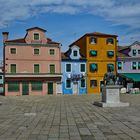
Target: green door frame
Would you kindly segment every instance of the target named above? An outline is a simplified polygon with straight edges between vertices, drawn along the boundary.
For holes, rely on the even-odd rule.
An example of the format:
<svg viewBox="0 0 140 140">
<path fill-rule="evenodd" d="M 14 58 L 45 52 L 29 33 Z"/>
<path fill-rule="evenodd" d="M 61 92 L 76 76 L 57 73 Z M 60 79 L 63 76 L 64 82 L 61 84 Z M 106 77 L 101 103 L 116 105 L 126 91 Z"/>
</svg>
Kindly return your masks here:
<svg viewBox="0 0 140 140">
<path fill-rule="evenodd" d="M 48 82 L 48 94 L 53 94 L 53 82 Z"/>
<path fill-rule="evenodd" d="M 23 81 L 22 84 L 22 95 L 29 95 L 29 82 L 25 81 Z"/>
</svg>

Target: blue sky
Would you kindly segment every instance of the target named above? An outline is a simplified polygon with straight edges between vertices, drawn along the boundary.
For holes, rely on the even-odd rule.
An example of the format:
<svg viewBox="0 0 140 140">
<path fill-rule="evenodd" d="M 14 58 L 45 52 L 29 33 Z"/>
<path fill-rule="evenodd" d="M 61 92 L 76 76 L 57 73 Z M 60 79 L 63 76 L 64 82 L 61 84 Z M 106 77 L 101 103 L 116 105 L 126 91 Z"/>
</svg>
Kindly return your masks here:
<svg viewBox="0 0 140 140">
<path fill-rule="evenodd" d="M 0 32 L 7 31 L 9 32 L 9 39 L 22 38 L 26 33 L 26 29 L 31 27 L 38 26 L 47 30 L 46 36 L 50 37 L 55 41 L 61 42 L 62 46 L 62 51 L 66 51 L 68 49 L 68 45 L 81 36 L 88 32 L 94 32 L 94 31 L 112 34 L 118 34 L 119 45 L 129 45 L 135 41 L 140 41 L 140 4 L 139 0 L 97 0 L 29 0 L 5 0 L 1 0 L 0 9 Z M 2 58 L 2 34 L 0 37 L 0 46 L 1 44 L 0 53 L 0 58 Z"/>
</svg>

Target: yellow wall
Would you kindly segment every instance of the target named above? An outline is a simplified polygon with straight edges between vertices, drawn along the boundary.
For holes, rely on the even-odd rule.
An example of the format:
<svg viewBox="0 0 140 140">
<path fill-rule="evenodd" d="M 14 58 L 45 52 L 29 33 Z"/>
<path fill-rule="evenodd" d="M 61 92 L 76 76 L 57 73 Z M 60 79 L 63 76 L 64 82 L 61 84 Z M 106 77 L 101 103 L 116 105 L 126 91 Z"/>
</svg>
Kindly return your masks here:
<svg viewBox="0 0 140 140">
<path fill-rule="evenodd" d="M 97 36 L 97 44 L 90 44 L 90 38 L 91 37 L 87 36 L 82 37 L 82 38 L 75 42 L 75 44 L 81 48 L 82 53 L 82 55 L 83 53 L 87 60 L 87 93 L 89 94 L 100 93 L 100 81 L 103 81 L 104 74 L 107 72 L 107 64 L 114 64 L 114 73 L 116 73 L 116 50 L 117 42 L 116 37 L 110 37 L 114 39 L 114 44 L 106 44 L 106 38 L 107 40 L 108 36 Z M 97 63 L 98 67 L 98 71 L 96 72 L 90 72 L 90 63 Z M 90 87 L 90 80 L 97 80 L 97 87 L 93 87 L 95 88 Z M 97 56 L 93 57 L 94 56 L 90 56 L 90 50 L 97 50 Z M 107 51 L 114 51 L 114 57 L 111 57 L 111 58 L 107 56 Z M 95 35 L 94 37 L 96 37 Z"/>
</svg>

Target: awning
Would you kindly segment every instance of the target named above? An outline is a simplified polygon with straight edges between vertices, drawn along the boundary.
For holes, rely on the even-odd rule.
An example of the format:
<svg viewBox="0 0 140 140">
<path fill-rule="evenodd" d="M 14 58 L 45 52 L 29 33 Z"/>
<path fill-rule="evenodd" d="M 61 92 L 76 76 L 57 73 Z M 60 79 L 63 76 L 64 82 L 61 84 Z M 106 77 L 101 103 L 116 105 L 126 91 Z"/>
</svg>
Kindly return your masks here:
<svg viewBox="0 0 140 140">
<path fill-rule="evenodd" d="M 138 73 L 123 73 L 119 74 L 120 76 L 133 80 L 135 82 L 140 82 L 140 74 Z"/>
</svg>

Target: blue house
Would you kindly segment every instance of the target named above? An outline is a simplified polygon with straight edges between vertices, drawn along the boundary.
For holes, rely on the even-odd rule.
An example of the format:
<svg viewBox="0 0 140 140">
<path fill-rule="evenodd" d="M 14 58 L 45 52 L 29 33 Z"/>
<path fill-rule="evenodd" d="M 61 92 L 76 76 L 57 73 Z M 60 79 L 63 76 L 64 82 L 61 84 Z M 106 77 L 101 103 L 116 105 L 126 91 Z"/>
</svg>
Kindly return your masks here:
<svg viewBox="0 0 140 140">
<path fill-rule="evenodd" d="M 85 94 L 87 93 L 86 78 L 86 60 L 85 58 L 81 56 L 80 52 L 80 48 L 78 46 L 74 45 L 75 46 L 70 47 L 68 51 L 64 53 L 62 53 L 61 70 L 63 75 L 62 78 L 62 90 L 63 94 Z"/>
</svg>

